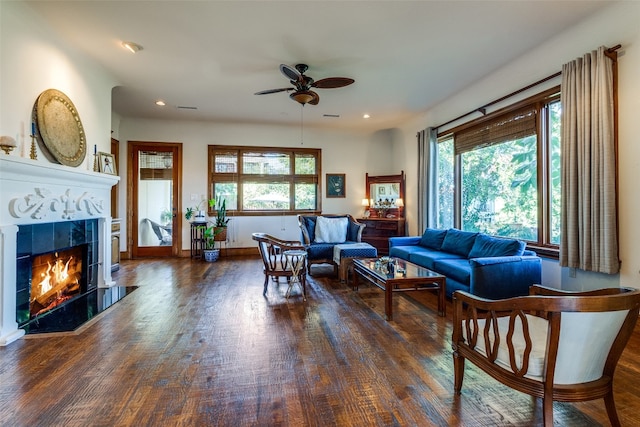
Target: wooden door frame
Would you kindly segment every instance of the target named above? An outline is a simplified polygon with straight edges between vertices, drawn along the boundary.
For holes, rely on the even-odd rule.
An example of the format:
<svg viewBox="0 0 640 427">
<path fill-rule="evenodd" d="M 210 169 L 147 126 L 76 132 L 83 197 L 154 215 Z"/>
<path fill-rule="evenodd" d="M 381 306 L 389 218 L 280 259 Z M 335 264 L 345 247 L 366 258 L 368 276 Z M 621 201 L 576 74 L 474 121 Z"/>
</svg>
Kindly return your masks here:
<svg viewBox="0 0 640 427">
<path fill-rule="evenodd" d="M 118 205 L 118 196 L 120 183 L 119 182 L 112 187 L 111 196 L 111 214 L 112 218 L 119 218 Z M 111 137 L 111 154 L 113 154 L 116 168 L 116 171 L 120 172 L 119 151 L 119 141 Z"/>
<path fill-rule="evenodd" d="M 138 163 L 134 158 L 134 151 L 139 149 L 158 150 L 158 146 L 164 149 L 170 148 L 176 152 L 173 165 L 174 175 L 174 193 L 175 197 L 174 204 L 174 215 L 172 227 L 172 243 L 171 256 L 180 256 L 182 251 L 182 150 L 183 143 L 143 141 L 128 141 L 127 148 L 127 233 L 128 237 L 127 242 L 127 251 L 132 259 L 138 255 L 134 253 L 134 239 L 137 239 L 137 224 L 134 224 L 134 209 L 136 208 L 138 200 L 137 195 L 134 190 L 134 182 L 137 178 L 134 165 Z"/>
</svg>

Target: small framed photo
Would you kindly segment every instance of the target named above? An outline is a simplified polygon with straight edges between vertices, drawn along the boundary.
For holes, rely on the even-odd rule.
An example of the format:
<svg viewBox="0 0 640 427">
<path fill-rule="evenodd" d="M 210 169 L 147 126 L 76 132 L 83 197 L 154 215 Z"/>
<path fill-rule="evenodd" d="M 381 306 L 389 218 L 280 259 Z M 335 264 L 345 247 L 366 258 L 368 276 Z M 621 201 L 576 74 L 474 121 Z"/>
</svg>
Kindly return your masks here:
<svg viewBox="0 0 640 427">
<path fill-rule="evenodd" d="M 346 198 L 346 174 L 326 174 L 326 198 Z"/>
<path fill-rule="evenodd" d="M 113 154 L 104 152 L 98 152 L 98 157 L 99 171 L 106 174 L 117 175 L 115 160 Z"/>
</svg>

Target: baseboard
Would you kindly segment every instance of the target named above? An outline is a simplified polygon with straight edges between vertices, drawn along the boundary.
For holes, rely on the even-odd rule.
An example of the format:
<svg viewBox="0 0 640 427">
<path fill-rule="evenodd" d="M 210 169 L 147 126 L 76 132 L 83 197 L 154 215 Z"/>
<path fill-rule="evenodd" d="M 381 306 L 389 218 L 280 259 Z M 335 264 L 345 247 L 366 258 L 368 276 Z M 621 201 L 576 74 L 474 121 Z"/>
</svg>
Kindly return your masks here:
<svg viewBox="0 0 640 427">
<path fill-rule="evenodd" d="M 256 247 L 238 248 L 222 248 L 220 252 L 220 258 L 230 257 L 237 256 L 259 256 L 259 252 L 257 246 Z M 183 249 L 181 252 L 180 257 L 184 257 L 187 258 L 191 257 L 191 249 Z"/>
</svg>

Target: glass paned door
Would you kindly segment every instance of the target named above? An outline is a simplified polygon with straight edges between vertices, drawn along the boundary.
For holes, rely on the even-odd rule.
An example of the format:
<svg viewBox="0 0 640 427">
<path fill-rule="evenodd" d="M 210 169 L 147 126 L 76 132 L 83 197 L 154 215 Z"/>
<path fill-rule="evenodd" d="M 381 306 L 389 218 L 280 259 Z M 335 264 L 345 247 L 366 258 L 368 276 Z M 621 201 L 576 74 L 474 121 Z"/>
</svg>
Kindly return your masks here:
<svg viewBox="0 0 640 427">
<path fill-rule="evenodd" d="M 132 229 L 134 257 L 154 256 L 167 256 L 178 255 L 179 246 L 176 241 L 177 231 L 180 223 L 177 213 L 179 211 L 176 205 L 179 175 L 177 166 L 179 157 L 179 151 L 175 144 L 159 143 L 131 143 L 132 147 L 132 162 L 135 167 L 132 173 L 135 177 L 132 202 L 133 212 Z"/>
</svg>

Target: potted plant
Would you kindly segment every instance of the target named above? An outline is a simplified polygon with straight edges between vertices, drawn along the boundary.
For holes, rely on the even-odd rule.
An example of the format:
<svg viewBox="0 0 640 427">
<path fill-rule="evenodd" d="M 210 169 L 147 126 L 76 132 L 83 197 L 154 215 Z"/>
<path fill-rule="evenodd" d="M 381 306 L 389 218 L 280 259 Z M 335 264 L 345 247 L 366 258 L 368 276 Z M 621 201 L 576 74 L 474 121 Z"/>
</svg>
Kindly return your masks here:
<svg viewBox="0 0 640 427">
<path fill-rule="evenodd" d="M 216 211 L 216 217 L 214 226 L 216 229 L 214 236 L 215 241 L 225 241 L 227 237 L 227 226 L 230 219 L 227 217 L 226 204 L 226 199 L 219 196 L 215 199 L 210 199 L 209 204 L 210 208 Z"/>
<path fill-rule="evenodd" d="M 216 236 L 223 230 L 214 226 L 216 225 L 211 225 L 206 227 L 203 233 L 203 242 L 204 244 L 203 253 L 205 261 L 210 262 L 214 262 L 218 260 L 220 253 L 220 249 L 215 249 Z"/>
<path fill-rule="evenodd" d="M 197 206 L 193 207 L 188 207 L 185 212 L 185 217 L 188 221 L 192 219 L 196 222 L 206 222 L 206 213 L 203 209 L 206 200 L 203 199 Z"/>
</svg>

